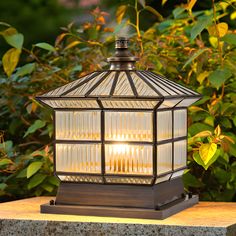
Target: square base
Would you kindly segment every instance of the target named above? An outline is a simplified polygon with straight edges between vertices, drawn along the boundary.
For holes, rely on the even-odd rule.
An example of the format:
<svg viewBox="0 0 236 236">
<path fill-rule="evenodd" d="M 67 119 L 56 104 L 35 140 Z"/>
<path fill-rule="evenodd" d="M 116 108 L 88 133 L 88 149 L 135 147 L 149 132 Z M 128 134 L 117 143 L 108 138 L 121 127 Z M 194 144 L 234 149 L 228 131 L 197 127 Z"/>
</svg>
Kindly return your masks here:
<svg viewBox="0 0 236 236">
<path fill-rule="evenodd" d="M 112 217 L 131 218 L 154 219 L 162 220 L 185 209 L 190 207 L 198 203 L 199 199 L 197 195 L 193 195 L 191 198 L 187 198 L 179 202 L 175 202 L 175 201 L 159 210 L 140 208 L 113 207 L 88 206 L 68 205 L 55 205 L 45 204 L 41 205 L 41 213 L 58 214 L 69 214 L 76 215 L 95 216 Z"/>
</svg>

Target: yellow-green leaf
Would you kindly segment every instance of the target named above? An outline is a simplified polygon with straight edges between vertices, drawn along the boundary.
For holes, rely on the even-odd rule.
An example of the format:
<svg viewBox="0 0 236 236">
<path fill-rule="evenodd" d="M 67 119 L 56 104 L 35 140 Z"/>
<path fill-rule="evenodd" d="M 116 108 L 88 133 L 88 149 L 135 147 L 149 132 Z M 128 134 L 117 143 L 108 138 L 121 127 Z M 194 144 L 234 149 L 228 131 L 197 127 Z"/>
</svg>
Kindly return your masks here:
<svg viewBox="0 0 236 236">
<path fill-rule="evenodd" d="M 116 20 L 118 24 L 120 24 L 122 20 L 127 9 L 127 5 L 122 5 L 120 6 L 119 6 L 116 12 Z"/>
<path fill-rule="evenodd" d="M 23 44 L 24 40 L 24 36 L 22 34 L 18 33 L 16 29 L 11 27 L 6 30 L 2 32 L 1 33 L 8 44 L 18 49 L 22 49 Z"/>
<path fill-rule="evenodd" d="M 199 149 L 199 153 L 201 158 L 205 165 L 207 165 L 207 164 L 211 159 L 214 155 L 217 149 L 217 144 L 213 143 L 209 143 L 207 144 L 202 144 Z"/>
<path fill-rule="evenodd" d="M 205 71 L 201 73 L 197 76 L 197 80 L 201 85 L 205 79 L 206 78 L 207 78 L 210 72 L 209 71 Z"/>
<path fill-rule="evenodd" d="M 213 36 L 217 37 L 219 32 L 219 37 L 223 37 L 226 33 L 227 35 L 228 29 L 228 24 L 224 22 L 220 22 L 222 23 L 218 23 L 217 25 L 213 25 L 209 27 L 208 26 L 208 31 L 211 36 Z"/>
<path fill-rule="evenodd" d="M 215 48 L 219 47 L 218 46 L 218 38 L 214 36 L 210 36 L 209 39 L 210 44 Z"/>
<path fill-rule="evenodd" d="M 218 24 L 217 25 L 219 33 L 219 36 L 222 37 L 227 33 L 228 29 L 228 24 L 223 22 Z"/>
<path fill-rule="evenodd" d="M 199 138 L 203 137 L 207 137 L 212 135 L 212 132 L 207 130 L 200 132 L 195 135 L 194 138 L 201 137 Z"/>
<path fill-rule="evenodd" d="M 216 136 L 220 136 L 221 134 L 221 129 L 219 125 L 215 128 L 214 133 Z"/>
<path fill-rule="evenodd" d="M 167 1 L 169 0 L 162 0 L 162 7 Z"/>
<path fill-rule="evenodd" d="M 41 167 L 43 163 L 38 161 L 39 162 L 32 162 L 27 168 L 27 178 L 29 178 L 37 172 Z"/>
<path fill-rule="evenodd" d="M 21 49 L 11 48 L 3 55 L 2 61 L 4 70 L 9 78 L 15 69 L 18 63 L 21 52 Z"/>
<path fill-rule="evenodd" d="M 72 42 L 66 46 L 64 50 L 67 50 L 71 48 L 76 46 L 77 45 L 81 43 L 80 41 L 74 41 Z"/>
<path fill-rule="evenodd" d="M 232 14 L 231 12 L 230 18 L 231 20 L 235 20 L 236 18 L 236 12 L 235 10 Z"/>
<path fill-rule="evenodd" d="M 190 0 L 186 8 L 186 9 L 191 11 L 194 5 L 196 4 L 197 0 Z"/>
</svg>

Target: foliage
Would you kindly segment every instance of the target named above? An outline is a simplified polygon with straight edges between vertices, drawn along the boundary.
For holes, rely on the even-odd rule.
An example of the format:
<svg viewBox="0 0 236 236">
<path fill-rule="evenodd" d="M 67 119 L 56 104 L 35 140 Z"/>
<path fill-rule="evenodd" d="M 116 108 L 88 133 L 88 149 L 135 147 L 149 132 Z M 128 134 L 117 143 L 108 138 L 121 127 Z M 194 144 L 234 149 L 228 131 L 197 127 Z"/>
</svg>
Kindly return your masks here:
<svg viewBox="0 0 236 236">
<path fill-rule="evenodd" d="M 236 106 L 235 102 L 236 76 L 236 50 L 235 43 L 236 31 L 230 28 L 230 20 L 235 20 L 235 0 L 224 2 L 212 3 L 212 9 L 205 10 L 196 12 L 192 10 L 197 1 L 191 0 L 187 4 L 176 7 L 171 15 L 165 19 L 154 9 L 146 5 L 145 1 L 136 1 L 134 5 L 121 5 L 116 12 L 117 25 L 114 29 L 107 26 L 105 17 L 109 14 L 96 8 L 91 13 L 95 21 L 85 23 L 79 29 L 71 24 L 64 28 L 64 32 L 59 35 L 53 45 L 42 42 L 36 44 L 29 50 L 23 47 L 23 36 L 9 25 L 5 24 L 5 30 L 0 33 L 11 47 L 4 55 L 2 59 L 3 69 L 0 80 L 1 106 L 1 115 L 0 126 L 3 131 L 2 136 L 0 163 L 0 188 L 2 196 L 21 197 L 45 194 L 53 194 L 58 183 L 57 179 L 52 176 L 52 152 L 51 148 L 52 124 L 52 117 L 50 111 L 39 104 L 34 98 L 37 95 L 66 83 L 92 71 L 107 68 L 106 58 L 112 53 L 115 35 L 130 26 L 131 49 L 135 55 L 140 57 L 137 69 L 152 70 L 180 83 L 184 84 L 202 94 L 203 98 L 190 107 L 188 124 L 189 128 L 188 167 L 183 177 L 187 191 L 200 194 L 201 200 L 230 201 L 235 200 L 236 196 Z M 143 12 L 148 12 L 156 17 L 156 22 L 145 30 L 140 27 Z M 128 10 L 134 11 L 135 21 L 129 20 Z M 22 56 L 27 57 L 27 64 L 18 66 Z"/>
</svg>

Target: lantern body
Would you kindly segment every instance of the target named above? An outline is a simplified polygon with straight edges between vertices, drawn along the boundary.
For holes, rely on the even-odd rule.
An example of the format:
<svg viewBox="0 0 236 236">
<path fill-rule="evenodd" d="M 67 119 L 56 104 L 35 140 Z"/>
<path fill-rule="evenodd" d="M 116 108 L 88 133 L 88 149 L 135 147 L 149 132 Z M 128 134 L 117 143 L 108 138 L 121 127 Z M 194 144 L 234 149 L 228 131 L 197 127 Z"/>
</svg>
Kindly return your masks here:
<svg viewBox="0 0 236 236">
<path fill-rule="evenodd" d="M 146 218 L 164 218 L 197 202 L 197 198 L 186 199 L 181 177 L 186 166 L 187 156 L 187 107 L 199 99 L 201 95 L 191 90 L 166 79 L 162 76 L 148 71 L 138 71 L 134 69 L 134 63 L 137 59 L 128 53 L 126 39 L 119 39 L 116 43 L 117 51 L 115 57 L 109 59 L 111 66 L 109 71 L 94 72 L 90 74 L 38 97 L 41 102 L 53 108 L 54 112 L 55 137 L 54 150 L 55 173 L 61 181 L 56 200 L 56 204 L 52 206 L 48 205 L 42 206 L 42 212 L 103 215 L 135 217 L 138 213 L 130 213 L 135 209 L 148 209 L 149 214 L 139 215 Z M 132 211 L 117 213 L 124 207 L 131 207 Z M 86 206 L 94 206 L 93 210 L 89 210 Z M 178 205 L 177 209 L 173 205 Z M 111 206 L 113 211 L 109 210 Z M 103 207 L 102 211 L 99 207 Z"/>
</svg>

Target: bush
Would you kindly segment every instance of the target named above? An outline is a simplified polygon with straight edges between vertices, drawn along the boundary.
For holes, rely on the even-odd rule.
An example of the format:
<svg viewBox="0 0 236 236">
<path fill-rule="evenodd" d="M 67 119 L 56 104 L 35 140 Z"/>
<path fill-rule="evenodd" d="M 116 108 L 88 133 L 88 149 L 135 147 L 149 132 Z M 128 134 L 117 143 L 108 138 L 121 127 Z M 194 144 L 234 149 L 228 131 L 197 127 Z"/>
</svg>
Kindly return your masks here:
<svg viewBox="0 0 236 236">
<path fill-rule="evenodd" d="M 57 38 L 54 46 L 43 42 L 33 45 L 30 50 L 23 47 L 23 36 L 10 26 L 5 24 L 5 30 L 0 33 L 11 47 L 3 56 L 2 61 L 4 71 L 0 71 L 1 117 L 0 176 L 0 193 L 2 200 L 32 196 L 54 194 L 59 181 L 53 176 L 52 149 L 52 116 L 49 110 L 38 103 L 34 97 L 48 90 L 59 86 L 95 70 L 107 68 L 106 58 L 111 55 L 113 50 L 114 36 L 128 25 L 132 27 L 131 40 L 131 49 L 135 55 L 141 57 L 137 69 L 152 70 L 189 87 L 204 95 L 202 99 L 189 108 L 189 127 L 188 168 L 183 177 L 187 191 L 200 194 L 201 200 L 227 201 L 235 201 L 236 195 L 236 136 L 234 131 L 236 127 L 236 83 L 235 79 L 236 75 L 236 32 L 229 27 L 229 22 L 235 18 L 233 1 L 221 2 L 214 4 L 212 9 L 195 12 L 192 9 L 196 1 L 191 1 L 187 4 L 175 8 L 170 16 L 164 19 L 157 11 L 144 3 L 140 4 L 136 1 L 135 5 L 120 5 L 116 11 L 117 25 L 114 29 L 107 27 L 105 17 L 107 13 L 101 11 L 97 8 L 91 13 L 95 21 L 86 23 L 79 28 L 75 27 L 71 24 Z M 157 17 L 157 22 L 150 26 L 144 32 L 140 27 L 143 11 L 147 11 Z M 135 22 L 131 22 L 126 14 L 128 7 L 132 9 L 136 17 Z M 19 61 L 23 56 L 27 58 L 26 64 L 19 66 Z"/>
</svg>

